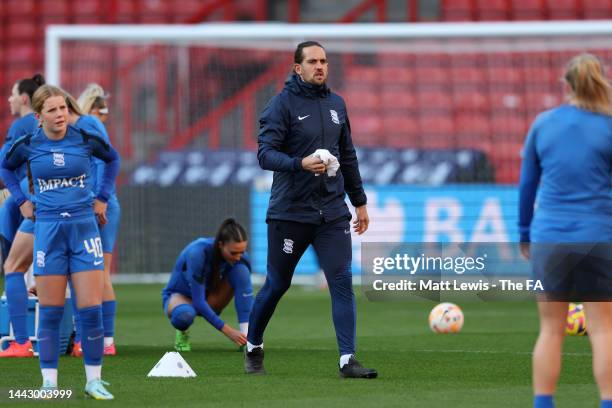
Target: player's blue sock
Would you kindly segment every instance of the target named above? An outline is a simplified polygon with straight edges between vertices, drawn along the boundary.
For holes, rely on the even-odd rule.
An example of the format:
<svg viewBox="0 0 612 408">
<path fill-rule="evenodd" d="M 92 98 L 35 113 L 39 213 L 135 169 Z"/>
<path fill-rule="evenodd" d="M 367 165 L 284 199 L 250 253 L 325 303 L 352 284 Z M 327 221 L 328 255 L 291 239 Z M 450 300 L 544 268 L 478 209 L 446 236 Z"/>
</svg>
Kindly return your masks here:
<svg viewBox="0 0 612 408">
<path fill-rule="evenodd" d="M 60 325 L 63 316 L 64 306 L 41 306 L 39 308 L 39 318 L 38 341 L 40 368 L 57 368 L 58 364 L 60 341 L 59 331 Z"/>
<path fill-rule="evenodd" d="M 196 315 L 195 310 L 192 305 L 188 304 L 182 304 L 175 307 L 172 311 L 170 320 L 172 325 L 177 329 L 181 331 L 186 331 L 191 325 Z"/>
<path fill-rule="evenodd" d="M 536 408 L 554 408 L 554 403 L 553 396 L 551 395 L 537 395 L 535 396 L 534 397 L 534 403 L 533 407 Z"/>
<path fill-rule="evenodd" d="M 601 403 L 600 408 L 612 408 L 612 399 L 607 399 L 609 400 L 601 400 Z"/>
<path fill-rule="evenodd" d="M 81 343 L 81 320 L 80 316 L 78 312 L 77 299 L 76 301 L 77 296 L 71 281 L 69 282 L 71 294 L 71 302 L 73 313 L 73 317 L 75 334 L 74 343 Z"/>
<path fill-rule="evenodd" d="M 104 346 L 103 344 L 104 338 L 104 331 L 102 321 L 102 309 L 101 305 L 97 305 L 80 309 L 78 312 L 81 318 L 81 340 L 84 362 L 87 365 L 98 366 L 102 364 L 102 358 Z"/>
<path fill-rule="evenodd" d="M 28 295 L 23 273 L 19 272 L 14 272 L 5 275 L 5 287 L 10 321 L 12 325 L 16 343 L 23 344 L 27 342 L 29 337 L 27 330 L 27 309 Z"/>
<path fill-rule="evenodd" d="M 234 291 L 234 299 L 235 307 L 239 323 L 240 322 L 248 322 L 254 301 L 253 290 L 250 276 L 250 272 L 247 266 L 241 263 L 237 263 L 229 272 L 228 279 Z"/>
<path fill-rule="evenodd" d="M 104 337 L 114 337 L 114 331 L 116 311 L 116 300 L 106 301 L 102 303 L 103 326 L 104 328 Z"/>
</svg>

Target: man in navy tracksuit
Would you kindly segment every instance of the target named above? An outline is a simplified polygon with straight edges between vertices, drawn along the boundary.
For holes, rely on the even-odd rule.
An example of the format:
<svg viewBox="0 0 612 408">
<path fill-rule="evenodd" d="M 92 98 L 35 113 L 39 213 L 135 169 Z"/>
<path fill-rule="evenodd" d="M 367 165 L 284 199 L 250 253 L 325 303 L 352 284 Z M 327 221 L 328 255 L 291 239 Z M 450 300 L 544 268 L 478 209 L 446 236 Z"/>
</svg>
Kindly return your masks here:
<svg viewBox="0 0 612 408">
<path fill-rule="evenodd" d="M 332 301 L 332 313 L 340 355 L 340 376 L 351 378 L 376 378 L 376 370 L 362 367 L 354 357 L 356 312 L 352 287 L 350 213 L 344 200 L 346 191 L 357 214 L 352 227 L 359 235 L 367 231 L 369 220 L 366 207 L 367 200 L 363 189 L 355 151 L 351 139 L 349 121 L 344 100 L 326 87 L 328 68 L 325 49 L 313 40 L 298 44 L 294 58 L 294 74 L 286 83 L 282 92 L 271 100 L 260 117 L 260 130 L 258 138 L 258 158 L 262 169 L 275 171 L 267 216 L 268 230 L 268 256 L 266 281 L 255 300 L 249 321 L 247 349 L 245 356 L 245 371 L 250 374 L 263 374 L 263 333 L 280 299 L 290 286 L 295 267 L 308 246 L 312 244 L 328 283 Z M 312 154 L 318 149 L 325 149 L 338 159 L 341 168 L 332 178 L 326 174 L 326 163 Z"/>
</svg>

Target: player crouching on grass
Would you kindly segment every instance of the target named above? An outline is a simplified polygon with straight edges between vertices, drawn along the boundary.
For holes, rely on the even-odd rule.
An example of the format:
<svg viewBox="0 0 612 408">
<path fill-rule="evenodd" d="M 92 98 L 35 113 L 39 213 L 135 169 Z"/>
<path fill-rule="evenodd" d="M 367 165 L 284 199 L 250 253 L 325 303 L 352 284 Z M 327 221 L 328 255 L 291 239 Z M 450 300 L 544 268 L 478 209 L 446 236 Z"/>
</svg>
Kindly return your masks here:
<svg viewBox="0 0 612 408">
<path fill-rule="evenodd" d="M 228 337 L 231 341 L 240 346 L 245 345 L 249 316 L 253 302 L 253 293 L 250 275 L 250 264 L 246 255 L 247 241 L 248 237 L 244 228 L 232 218 L 222 222 L 215 238 L 199 238 L 187 245 L 179 255 L 169 281 L 162 291 L 163 308 L 176 332 L 175 349 L 179 351 L 191 351 L 191 346 L 189 340 L 188 329 L 193 323 L 196 315 L 202 316 L 214 327 Z M 233 297 L 241 331 L 236 330 L 224 322 L 219 315 Z"/>
</svg>

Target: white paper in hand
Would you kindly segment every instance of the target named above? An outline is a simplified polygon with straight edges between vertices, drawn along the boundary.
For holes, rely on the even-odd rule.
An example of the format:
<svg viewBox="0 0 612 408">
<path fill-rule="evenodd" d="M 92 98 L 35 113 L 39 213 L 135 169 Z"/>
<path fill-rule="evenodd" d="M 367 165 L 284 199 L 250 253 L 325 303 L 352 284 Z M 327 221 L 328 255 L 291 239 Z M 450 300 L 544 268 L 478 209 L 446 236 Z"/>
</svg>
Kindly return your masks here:
<svg viewBox="0 0 612 408">
<path fill-rule="evenodd" d="M 320 158 L 326 166 L 326 172 L 329 177 L 335 177 L 340 165 L 337 158 L 330 153 L 327 149 L 318 149 L 311 155 L 314 157 Z"/>
</svg>

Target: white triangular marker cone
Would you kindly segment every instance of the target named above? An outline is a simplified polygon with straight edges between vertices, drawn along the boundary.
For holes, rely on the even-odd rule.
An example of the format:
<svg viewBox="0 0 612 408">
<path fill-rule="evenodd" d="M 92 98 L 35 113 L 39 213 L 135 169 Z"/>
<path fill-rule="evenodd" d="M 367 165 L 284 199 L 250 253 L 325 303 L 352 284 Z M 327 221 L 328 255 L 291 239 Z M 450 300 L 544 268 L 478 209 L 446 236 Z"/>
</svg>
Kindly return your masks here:
<svg viewBox="0 0 612 408">
<path fill-rule="evenodd" d="M 147 377 L 196 377 L 196 373 L 193 370 L 178 352 L 166 352 L 164 355 L 148 374 Z"/>
</svg>

